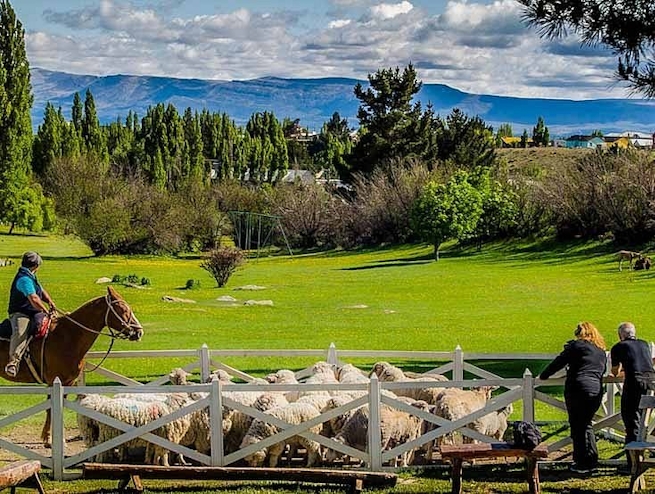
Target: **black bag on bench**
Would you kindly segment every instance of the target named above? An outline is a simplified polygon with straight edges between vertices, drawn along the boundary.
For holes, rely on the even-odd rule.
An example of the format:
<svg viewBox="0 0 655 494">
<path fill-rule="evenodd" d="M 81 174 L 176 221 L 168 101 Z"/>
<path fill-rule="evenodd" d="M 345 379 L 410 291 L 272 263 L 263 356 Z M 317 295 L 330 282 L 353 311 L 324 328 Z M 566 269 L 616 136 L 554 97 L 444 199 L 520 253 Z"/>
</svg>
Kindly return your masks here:
<svg viewBox="0 0 655 494">
<path fill-rule="evenodd" d="M 522 421 L 516 421 L 513 425 L 513 442 L 515 447 L 524 449 L 531 450 L 538 446 L 542 440 L 542 436 L 540 430 L 534 423 Z"/>
</svg>

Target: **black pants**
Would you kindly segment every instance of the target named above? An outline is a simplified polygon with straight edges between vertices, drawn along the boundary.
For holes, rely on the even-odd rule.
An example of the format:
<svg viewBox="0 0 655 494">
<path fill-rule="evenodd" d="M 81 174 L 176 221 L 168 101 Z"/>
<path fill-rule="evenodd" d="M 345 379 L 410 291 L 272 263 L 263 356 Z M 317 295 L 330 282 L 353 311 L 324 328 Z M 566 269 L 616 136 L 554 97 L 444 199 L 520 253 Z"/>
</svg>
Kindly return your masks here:
<svg viewBox="0 0 655 494">
<path fill-rule="evenodd" d="M 637 435 L 640 418 L 639 403 L 642 395 L 648 394 L 649 389 L 653 386 L 647 380 L 639 378 L 640 379 L 625 381 L 621 399 L 621 415 L 625 426 L 626 432 L 625 440 L 626 444 L 637 439 Z"/>
<path fill-rule="evenodd" d="M 569 392 L 565 392 L 565 398 L 570 426 L 571 436 L 573 443 L 573 462 L 580 467 L 587 468 L 595 468 L 598 462 L 598 452 L 594 432 L 592 426 L 592 420 L 594 415 L 600 407 L 602 400 L 602 393 L 591 395 L 579 390 Z"/>
</svg>

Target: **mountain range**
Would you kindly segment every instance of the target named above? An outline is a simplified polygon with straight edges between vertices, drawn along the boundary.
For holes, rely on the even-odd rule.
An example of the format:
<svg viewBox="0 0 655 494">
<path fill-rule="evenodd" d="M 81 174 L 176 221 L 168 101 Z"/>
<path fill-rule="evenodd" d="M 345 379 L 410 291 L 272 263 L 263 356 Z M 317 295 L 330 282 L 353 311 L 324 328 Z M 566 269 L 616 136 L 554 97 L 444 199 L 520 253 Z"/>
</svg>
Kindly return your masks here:
<svg viewBox="0 0 655 494">
<path fill-rule="evenodd" d="M 354 128 L 357 124 L 356 114 L 359 104 L 353 93 L 354 86 L 360 81 L 365 87 L 368 82 L 345 78 L 289 79 L 270 77 L 239 81 L 187 79 L 149 76 L 117 75 L 103 76 L 79 75 L 34 68 L 31 72 L 34 100 L 32 118 L 35 129 L 42 122 L 45 104 L 49 102 L 62 108 L 65 115 L 69 116 L 75 91 L 83 98 L 87 88 L 92 91 L 100 121 L 106 123 L 126 116 L 130 109 L 143 117 L 148 107 L 160 103 L 173 103 L 181 113 L 187 106 L 199 111 L 205 108 L 213 112 L 225 112 L 239 124 L 244 124 L 254 112 L 271 111 L 279 118 L 300 119 L 301 126 L 317 131 L 337 111 Z M 528 98 L 471 94 L 440 84 L 425 83 L 416 98 L 423 104 L 431 103 L 438 114 L 445 116 L 454 108 L 459 108 L 469 115 L 478 115 L 494 128 L 503 123 L 511 123 L 515 135 L 520 135 L 526 128 L 530 134 L 539 116 L 543 117 L 552 137 L 591 132 L 598 129 L 605 133 L 627 131 L 635 131 L 651 133 L 655 131 L 655 100 L 627 99 L 566 100 L 562 99 Z"/>
</svg>

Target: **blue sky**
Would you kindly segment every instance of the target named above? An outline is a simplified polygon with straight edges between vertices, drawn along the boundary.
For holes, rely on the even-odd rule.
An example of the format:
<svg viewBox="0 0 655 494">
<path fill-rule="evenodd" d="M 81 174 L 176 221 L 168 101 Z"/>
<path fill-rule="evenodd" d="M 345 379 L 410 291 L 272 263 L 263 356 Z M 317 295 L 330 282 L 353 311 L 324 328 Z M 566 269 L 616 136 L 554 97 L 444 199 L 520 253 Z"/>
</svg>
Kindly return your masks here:
<svg viewBox="0 0 655 494">
<path fill-rule="evenodd" d="M 315 78 L 333 76 L 365 79 L 366 75 L 382 67 L 403 66 L 412 61 L 424 82 L 446 84 L 465 91 L 482 94 L 583 99 L 590 98 L 627 97 L 627 91 L 611 79 L 616 61 L 606 49 L 582 47 L 575 37 L 557 41 L 543 41 L 520 21 L 521 7 L 515 0 L 294 0 L 13 0 L 12 4 L 25 27 L 28 56 L 32 66 L 81 74 L 107 75 L 116 73 L 211 79 L 249 79 L 267 76 Z"/>
</svg>

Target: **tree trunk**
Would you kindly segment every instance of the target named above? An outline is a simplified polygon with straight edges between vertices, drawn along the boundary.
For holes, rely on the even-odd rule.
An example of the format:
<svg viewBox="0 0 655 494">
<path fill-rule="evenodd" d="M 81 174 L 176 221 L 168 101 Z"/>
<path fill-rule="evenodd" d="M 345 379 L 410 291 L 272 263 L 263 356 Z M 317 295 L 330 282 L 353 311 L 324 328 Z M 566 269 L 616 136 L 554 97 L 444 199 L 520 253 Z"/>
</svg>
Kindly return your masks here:
<svg viewBox="0 0 655 494">
<path fill-rule="evenodd" d="M 15 226 L 15 222 L 12 222 L 9 230 L 8 234 L 11 235 Z"/>
<path fill-rule="evenodd" d="M 435 261 L 439 261 L 439 251 L 440 243 L 435 242 L 434 245 L 434 257 Z"/>
</svg>

